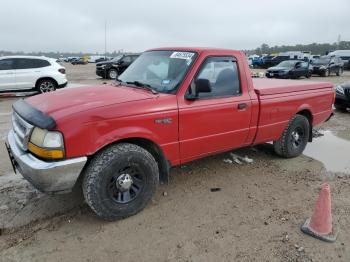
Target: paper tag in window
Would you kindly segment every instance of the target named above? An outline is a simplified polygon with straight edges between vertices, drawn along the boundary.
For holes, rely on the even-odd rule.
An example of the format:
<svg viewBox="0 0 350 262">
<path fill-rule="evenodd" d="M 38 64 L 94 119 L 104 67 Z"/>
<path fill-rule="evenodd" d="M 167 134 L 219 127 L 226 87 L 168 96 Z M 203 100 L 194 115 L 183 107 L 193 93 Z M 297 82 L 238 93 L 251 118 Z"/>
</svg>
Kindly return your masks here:
<svg viewBox="0 0 350 262">
<path fill-rule="evenodd" d="M 188 60 L 192 58 L 194 54 L 195 53 L 187 52 L 173 52 L 170 57 L 170 58 L 183 59 Z"/>
</svg>

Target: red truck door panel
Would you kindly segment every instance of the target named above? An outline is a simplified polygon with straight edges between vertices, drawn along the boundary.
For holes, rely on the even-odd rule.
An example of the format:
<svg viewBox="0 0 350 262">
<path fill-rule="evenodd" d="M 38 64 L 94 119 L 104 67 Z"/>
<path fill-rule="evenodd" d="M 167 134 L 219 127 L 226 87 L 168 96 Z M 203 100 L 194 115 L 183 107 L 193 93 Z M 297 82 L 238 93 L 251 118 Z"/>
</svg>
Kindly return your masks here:
<svg viewBox="0 0 350 262">
<path fill-rule="evenodd" d="M 198 94 L 198 99 L 192 101 L 184 99 L 183 103 L 179 102 L 179 131 L 180 153 L 183 162 L 190 161 L 204 155 L 241 146 L 245 143 L 248 133 L 251 117 L 251 101 L 247 92 L 242 92 L 236 61 L 231 57 L 208 57 L 202 64 L 199 70 L 186 93 L 192 94 L 196 92 L 194 82 L 198 79 L 209 79 L 211 86 L 211 92 Z"/>
</svg>

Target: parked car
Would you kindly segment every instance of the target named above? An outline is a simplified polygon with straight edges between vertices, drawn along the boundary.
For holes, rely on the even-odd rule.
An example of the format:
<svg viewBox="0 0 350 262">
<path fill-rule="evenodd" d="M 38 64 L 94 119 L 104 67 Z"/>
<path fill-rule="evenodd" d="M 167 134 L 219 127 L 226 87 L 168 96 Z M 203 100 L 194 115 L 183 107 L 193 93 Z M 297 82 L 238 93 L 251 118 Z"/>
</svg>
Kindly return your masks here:
<svg viewBox="0 0 350 262">
<path fill-rule="evenodd" d="M 333 56 L 340 57 L 344 65 L 344 69 L 350 69 L 350 50 L 338 50 L 331 52 L 327 55 L 332 57 Z"/>
<path fill-rule="evenodd" d="M 89 62 L 85 59 L 81 57 L 81 58 L 76 59 L 72 59 L 71 64 L 74 65 L 84 65 L 88 63 Z"/>
<path fill-rule="evenodd" d="M 5 91 L 32 90 L 34 89 L 42 93 L 56 90 L 58 88 L 64 88 L 67 84 L 67 80 L 64 67 L 58 63 L 56 59 L 39 56 L 8 56 L 4 57 L 0 57 L 0 91 Z"/>
<path fill-rule="evenodd" d="M 268 56 L 264 58 L 263 63 L 263 67 L 266 68 L 272 67 L 277 65 L 281 62 L 283 61 L 290 60 L 290 56 L 283 56 L 279 55 L 277 56 Z"/>
<path fill-rule="evenodd" d="M 109 59 L 105 57 L 101 57 L 97 59 L 96 60 L 95 62 L 97 63 L 105 61 L 108 61 Z"/>
<path fill-rule="evenodd" d="M 88 58 L 88 63 L 95 63 L 103 61 L 106 59 L 104 56 L 97 55 L 93 55 Z"/>
<path fill-rule="evenodd" d="M 118 75 L 122 74 L 139 56 L 139 54 L 134 54 L 130 55 L 120 55 L 109 61 L 100 62 L 96 64 L 96 75 L 97 75 L 103 78 L 110 79 L 116 79 Z"/>
<path fill-rule="evenodd" d="M 350 108 L 350 82 L 346 82 L 346 83 L 341 84 L 336 87 L 336 96 L 334 105 L 336 109 L 341 110 L 345 110 L 346 108 Z"/>
<path fill-rule="evenodd" d="M 64 60 L 64 62 L 73 62 L 71 61 L 76 60 L 80 58 L 81 57 L 66 57 Z"/>
<path fill-rule="evenodd" d="M 255 68 L 262 66 L 263 62 L 263 58 L 257 55 L 251 55 L 250 57 L 249 55 L 249 60 L 252 67 Z"/>
<path fill-rule="evenodd" d="M 315 60 L 312 62 L 313 69 L 312 73 L 315 74 L 326 77 L 334 73 L 338 76 L 340 76 L 343 72 L 343 64 L 342 60 L 338 57 L 334 57 L 324 56 L 320 58 Z"/>
<path fill-rule="evenodd" d="M 323 82 L 273 81 L 269 79 L 251 79 L 247 61 L 243 52 L 230 50 L 201 48 L 163 48 L 146 51 L 112 84 L 65 90 L 54 94 L 33 96 L 13 103 L 13 128 L 7 136 L 8 151 L 13 167 L 42 192 L 60 193 L 69 192 L 80 180 L 86 202 L 99 217 L 109 220 L 113 220 L 133 215 L 143 209 L 155 194 L 159 181 L 167 182 L 170 168 L 210 155 L 235 149 L 273 141 L 273 146 L 277 155 L 286 158 L 298 157 L 312 139 L 312 128 L 331 118 L 334 99 L 334 89 L 331 83 Z"/>
<path fill-rule="evenodd" d="M 307 78 L 311 77 L 311 71 L 309 67 L 309 63 L 304 61 L 292 60 L 287 60 L 278 64 L 277 66 L 268 68 L 265 75 L 269 78 L 298 78 L 303 76 Z"/>
</svg>

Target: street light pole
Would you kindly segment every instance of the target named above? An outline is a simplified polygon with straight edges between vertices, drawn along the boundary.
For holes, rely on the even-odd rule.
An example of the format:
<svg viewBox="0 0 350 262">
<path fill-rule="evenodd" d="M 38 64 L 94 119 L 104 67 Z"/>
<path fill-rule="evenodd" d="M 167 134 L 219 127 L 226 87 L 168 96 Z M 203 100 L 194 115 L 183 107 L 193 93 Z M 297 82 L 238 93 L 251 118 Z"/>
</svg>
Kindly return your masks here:
<svg viewBox="0 0 350 262">
<path fill-rule="evenodd" d="M 107 21 L 105 21 L 105 59 L 107 59 L 106 55 L 107 51 L 107 42 L 106 44 L 107 40 Z"/>
</svg>

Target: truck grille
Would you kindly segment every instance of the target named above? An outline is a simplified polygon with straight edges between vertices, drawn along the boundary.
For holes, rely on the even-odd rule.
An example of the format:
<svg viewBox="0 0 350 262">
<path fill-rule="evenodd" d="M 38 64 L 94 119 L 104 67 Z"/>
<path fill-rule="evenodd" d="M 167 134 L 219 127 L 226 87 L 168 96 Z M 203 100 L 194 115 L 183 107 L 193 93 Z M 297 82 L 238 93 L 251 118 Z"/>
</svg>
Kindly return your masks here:
<svg viewBox="0 0 350 262">
<path fill-rule="evenodd" d="M 30 124 L 27 122 L 15 112 L 13 112 L 12 117 L 12 123 L 13 127 L 14 135 L 16 142 L 21 149 L 25 151 L 27 150 L 27 148 L 31 133 L 34 127 Z"/>
</svg>

